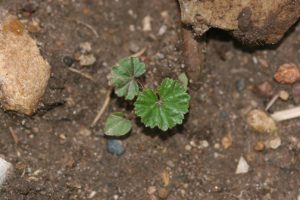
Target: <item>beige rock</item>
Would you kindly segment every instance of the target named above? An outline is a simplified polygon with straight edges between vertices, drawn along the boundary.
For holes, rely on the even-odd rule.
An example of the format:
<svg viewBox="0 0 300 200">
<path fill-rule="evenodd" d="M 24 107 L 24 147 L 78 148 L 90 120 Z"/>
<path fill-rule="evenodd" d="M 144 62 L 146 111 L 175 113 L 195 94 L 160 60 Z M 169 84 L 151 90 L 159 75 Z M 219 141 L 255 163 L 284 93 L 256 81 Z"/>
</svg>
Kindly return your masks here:
<svg viewBox="0 0 300 200">
<path fill-rule="evenodd" d="M 277 137 L 273 139 L 265 142 L 265 146 L 268 148 L 275 149 L 279 148 L 281 145 L 281 138 L 279 137 Z"/>
<path fill-rule="evenodd" d="M 7 110 L 11 110 L 30 115 L 35 111 L 40 99 L 44 93 L 50 76 L 50 66 L 41 56 L 35 41 L 28 35 L 23 25 L 16 17 L 12 16 L 5 17 L 1 16 L 0 20 L 0 82 L 1 86 L 0 93 L 0 102 L 3 108 Z"/>
<path fill-rule="evenodd" d="M 147 190 L 147 193 L 150 195 L 154 194 L 157 190 L 158 189 L 154 186 L 150 186 Z"/>
<path fill-rule="evenodd" d="M 261 133 L 275 133 L 277 130 L 276 124 L 272 118 L 268 116 L 265 112 L 255 109 L 257 110 L 253 110 L 248 113 L 247 120 L 248 125 L 258 132 Z"/>
<path fill-rule="evenodd" d="M 214 27 L 230 31 L 239 39 L 245 42 L 259 44 L 263 42 L 268 43 L 274 43 L 278 42 L 289 28 L 295 23 L 296 23 L 300 16 L 300 1 L 296 0 L 268 0 L 264 1 L 260 0 L 179 0 L 181 11 L 182 20 L 184 23 L 192 25 L 195 31 L 201 35 L 206 32 L 209 28 Z"/>
</svg>

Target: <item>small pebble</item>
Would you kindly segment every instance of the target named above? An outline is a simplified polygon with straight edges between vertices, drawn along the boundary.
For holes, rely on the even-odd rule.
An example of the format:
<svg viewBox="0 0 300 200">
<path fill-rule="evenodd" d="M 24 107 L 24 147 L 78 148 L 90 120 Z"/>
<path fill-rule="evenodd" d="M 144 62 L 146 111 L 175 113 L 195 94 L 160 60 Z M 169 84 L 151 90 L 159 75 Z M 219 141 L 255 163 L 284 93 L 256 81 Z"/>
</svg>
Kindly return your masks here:
<svg viewBox="0 0 300 200">
<path fill-rule="evenodd" d="M 38 33 L 42 31 L 42 29 L 40 25 L 40 21 L 37 19 L 33 18 L 32 21 L 31 20 L 28 24 L 28 31 L 32 33 Z"/>
<path fill-rule="evenodd" d="M 279 93 L 279 96 L 281 100 L 286 101 L 287 101 L 289 97 L 289 93 L 287 91 L 283 90 L 282 89 Z"/>
<path fill-rule="evenodd" d="M 260 65 L 265 68 L 268 68 L 269 66 L 268 62 L 267 61 L 267 60 L 260 58 L 258 60 Z"/>
<path fill-rule="evenodd" d="M 116 139 L 108 139 L 107 142 L 107 151 L 112 154 L 114 155 L 121 156 L 125 151 L 125 149 L 121 141 Z"/>
<path fill-rule="evenodd" d="M 159 198 L 164 199 L 166 199 L 169 195 L 169 190 L 165 188 L 161 188 L 160 190 L 159 188 L 158 194 Z"/>
<path fill-rule="evenodd" d="M 71 66 L 74 64 L 75 60 L 75 59 L 69 56 L 65 56 L 63 59 L 64 64 L 70 67 Z"/>
<path fill-rule="evenodd" d="M 185 196 L 186 195 L 186 191 L 182 189 L 181 188 L 180 192 L 182 196 Z"/>
<path fill-rule="evenodd" d="M 215 149 L 220 149 L 220 144 L 219 143 L 215 143 L 214 146 Z"/>
<path fill-rule="evenodd" d="M 140 48 L 139 47 L 136 43 L 132 42 L 130 42 L 129 45 L 129 49 L 131 53 L 135 53 L 139 51 Z"/>
<path fill-rule="evenodd" d="M 164 171 L 161 175 L 162 176 L 162 180 L 164 187 L 167 187 L 170 183 L 170 179 L 171 179 L 170 175 L 168 171 Z"/>
<path fill-rule="evenodd" d="M 186 145 L 185 148 L 186 151 L 190 151 L 192 148 L 192 146 L 190 145 Z"/>
<path fill-rule="evenodd" d="M 92 191 L 89 195 L 88 197 L 89 199 L 93 199 L 97 193 L 96 191 Z"/>
<path fill-rule="evenodd" d="M 246 86 L 245 81 L 244 79 L 238 79 L 235 83 L 235 84 L 237 91 L 241 93 L 241 91 L 242 93 L 245 88 L 245 84 Z"/>
<path fill-rule="evenodd" d="M 202 140 L 199 142 L 199 146 L 197 146 L 201 149 L 207 148 L 209 145 L 208 141 L 206 140 Z"/>
<path fill-rule="evenodd" d="M 276 124 L 273 119 L 268 116 L 265 112 L 255 109 L 257 110 L 253 110 L 248 113 L 247 120 L 248 125 L 256 131 L 260 133 L 275 133 L 277 130 Z"/>
<path fill-rule="evenodd" d="M 271 140 L 266 142 L 266 147 L 269 148 L 274 149 L 274 150 L 278 148 L 279 146 L 280 148 L 281 142 L 281 138 L 279 137 L 277 137 Z"/>
<path fill-rule="evenodd" d="M 169 160 L 168 162 L 167 160 L 167 166 L 171 167 L 172 168 L 176 167 L 174 166 L 176 165 L 172 162 L 174 161 Z"/>
<path fill-rule="evenodd" d="M 221 157 L 222 157 L 222 155 L 216 152 L 215 151 L 213 155 L 215 159 L 217 159 Z"/>
<path fill-rule="evenodd" d="M 227 135 L 229 136 L 224 136 L 222 139 L 222 145 L 224 149 L 228 149 L 232 144 L 232 139 L 231 135 Z"/>
<path fill-rule="evenodd" d="M 273 86 L 267 81 L 265 81 L 259 84 L 254 86 L 254 88 L 253 92 L 260 96 L 265 97 L 272 97 L 274 94 Z"/>
<path fill-rule="evenodd" d="M 80 43 L 80 48 L 82 53 L 86 53 L 91 52 L 92 48 L 92 46 L 90 42 L 82 42 L 84 43 Z"/>
<path fill-rule="evenodd" d="M 157 54 L 156 52 L 155 58 L 156 58 L 161 60 L 165 58 L 165 55 L 159 52 Z"/>
<path fill-rule="evenodd" d="M 191 139 L 190 144 L 192 147 L 197 147 L 197 145 L 194 140 L 192 140 Z"/>
<path fill-rule="evenodd" d="M 166 25 L 162 25 L 159 30 L 158 33 L 159 36 L 161 36 L 165 34 L 167 30 L 167 26 Z"/>
<path fill-rule="evenodd" d="M 169 16 L 168 11 L 163 11 L 159 14 L 165 19 L 167 19 Z"/>
<path fill-rule="evenodd" d="M 157 190 L 155 186 L 151 186 L 147 189 L 147 193 L 150 195 L 154 194 Z"/>
<path fill-rule="evenodd" d="M 152 28 L 151 24 L 152 18 L 149 16 L 145 16 L 143 20 L 143 30 L 144 32 L 148 32 L 152 30 Z"/>
<path fill-rule="evenodd" d="M 66 136 L 63 134 L 59 134 L 59 138 L 62 140 L 66 140 Z"/>
<path fill-rule="evenodd" d="M 96 59 L 94 55 L 93 54 L 89 54 L 85 55 L 83 54 L 81 55 L 80 55 L 79 59 L 81 67 L 82 66 L 88 66 L 93 65 L 96 61 Z"/>
<path fill-rule="evenodd" d="M 278 82 L 284 84 L 292 84 L 297 81 L 300 77 L 300 71 L 298 67 L 295 64 L 291 63 L 289 64 L 284 64 L 279 67 L 274 76 L 274 79 Z"/>
<path fill-rule="evenodd" d="M 292 89 L 292 93 L 293 99 L 295 103 L 295 104 L 299 104 L 300 102 L 300 82 L 296 82 L 298 83 L 293 84 Z"/>
<path fill-rule="evenodd" d="M 234 173 L 239 174 L 244 174 L 248 172 L 249 170 L 249 166 L 247 162 L 244 158 L 244 157 L 241 156 L 238 163 L 236 170 L 236 172 Z"/>
<path fill-rule="evenodd" d="M 265 145 L 264 142 L 260 141 L 259 141 L 255 144 L 254 149 L 254 150 L 260 152 L 264 150 L 265 149 Z"/>
<path fill-rule="evenodd" d="M 133 32 L 136 30 L 135 26 L 134 25 L 130 25 L 129 28 L 130 31 Z"/>
<path fill-rule="evenodd" d="M 79 134 L 85 137 L 87 137 L 91 135 L 92 134 L 90 130 L 87 128 L 83 126 L 81 128 L 80 126 L 79 133 Z"/>
</svg>

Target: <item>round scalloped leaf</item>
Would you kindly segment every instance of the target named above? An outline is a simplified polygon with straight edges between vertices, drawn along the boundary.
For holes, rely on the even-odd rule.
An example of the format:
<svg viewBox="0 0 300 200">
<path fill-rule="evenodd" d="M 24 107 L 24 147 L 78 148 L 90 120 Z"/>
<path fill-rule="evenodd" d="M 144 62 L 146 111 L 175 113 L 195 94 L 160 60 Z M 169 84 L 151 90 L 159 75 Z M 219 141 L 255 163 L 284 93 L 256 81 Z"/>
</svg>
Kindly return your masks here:
<svg viewBox="0 0 300 200">
<path fill-rule="evenodd" d="M 104 131 L 106 135 L 111 136 L 122 136 L 127 134 L 131 130 L 132 126 L 131 122 L 128 120 L 124 118 L 123 113 L 117 112 L 113 113 L 111 113 L 107 119 L 104 126 Z"/>
<path fill-rule="evenodd" d="M 167 78 L 162 81 L 162 82 L 156 91 L 151 89 L 147 89 L 142 92 L 138 95 L 137 99 L 134 105 L 136 115 L 140 117 L 142 122 L 148 127 L 152 128 L 157 127 L 162 130 L 165 131 L 172 128 L 178 124 L 182 124 L 184 118 L 184 114 L 188 112 L 189 107 L 189 103 L 190 97 L 182 85 L 182 84 L 177 81 Z"/>
<path fill-rule="evenodd" d="M 134 57 L 128 57 L 130 58 L 125 58 L 120 61 L 117 65 L 112 67 L 112 82 L 115 88 L 115 92 L 117 96 L 121 97 L 125 97 L 126 100 L 131 100 L 137 95 L 139 91 L 139 87 L 136 78 L 144 74 L 145 72 L 145 65 L 142 61 L 141 63 L 138 58 Z"/>
</svg>

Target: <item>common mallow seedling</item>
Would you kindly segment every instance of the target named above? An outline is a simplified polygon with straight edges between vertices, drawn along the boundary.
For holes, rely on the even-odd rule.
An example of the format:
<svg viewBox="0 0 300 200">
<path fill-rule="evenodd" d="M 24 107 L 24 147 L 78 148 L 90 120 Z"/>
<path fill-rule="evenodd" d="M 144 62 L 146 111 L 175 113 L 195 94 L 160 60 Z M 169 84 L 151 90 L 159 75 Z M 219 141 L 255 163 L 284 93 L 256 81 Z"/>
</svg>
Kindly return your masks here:
<svg viewBox="0 0 300 200">
<path fill-rule="evenodd" d="M 153 128 L 157 127 L 164 131 L 170 129 L 183 122 L 184 116 L 189 111 L 189 103 L 190 97 L 187 91 L 187 78 L 185 74 L 181 74 L 179 77 L 179 81 L 168 78 L 165 78 L 157 88 L 153 89 L 149 88 L 144 88 L 141 92 L 137 78 L 145 74 L 145 64 L 135 57 L 131 57 L 120 60 L 117 65 L 112 68 L 112 83 L 115 88 L 115 92 L 118 97 L 123 97 L 127 100 L 133 100 L 137 95 L 137 97 L 134 103 L 134 110 L 136 115 L 141 118 L 142 123 L 147 127 Z M 121 136 L 126 134 L 130 131 L 132 126 L 129 120 L 125 119 L 123 113 L 111 113 L 106 121 L 104 130 L 106 135 L 115 136 Z"/>
</svg>

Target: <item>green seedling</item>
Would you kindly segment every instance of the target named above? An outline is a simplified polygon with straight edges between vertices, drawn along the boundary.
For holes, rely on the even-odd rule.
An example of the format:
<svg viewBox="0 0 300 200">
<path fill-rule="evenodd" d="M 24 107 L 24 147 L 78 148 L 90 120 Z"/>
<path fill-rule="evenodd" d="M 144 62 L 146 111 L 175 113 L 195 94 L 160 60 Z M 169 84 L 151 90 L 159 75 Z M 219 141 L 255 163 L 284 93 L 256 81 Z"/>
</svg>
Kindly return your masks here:
<svg viewBox="0 0 300 200">
<path fill-rule="evenodd" d="M 137 79 L 139 77 L 145 73 L 145 64 L 139 61 L 139 59 L 134 57 L 129 57 L 131 58 L 126 58 L 119 61 L 117 65 L 112 67 L 112 81 L 115 88 L 115 92 L 117 96 L 121 97 L 125 97 L 126 100 L 131 100 L 138 94 L 139 90 Z"/>
<path fill-rule="evenodd" d="M 190 97 L 188 93 L 187 94 L 188 79 L 184 73 L 177 78 L 180 80 L 174 80 L 166 77 L 156 89 L 147 88 L 143 88 L 141 92 L 137 78 L 145 74 L 145 64 L 135 57 L 130 57 L 121 60 L 117 65 L 112 68 L 112 83 L 115 90 L 115 94 L 119 97 L 123 97 L 127 100 L 133 100 L 137 96 L 134 103 L 134 112 L 141 120 L 143 124 L 147 127 L 153 128 L 157 127 L 163 131 L 166 131 L 182 123 L 185 115 L 189 109 L 189 103 Z M 130 121 L 124 118 L 124 114 L 120 113 L 111 113 L 106 121 L 104 130 L 106 135 L 113 136 L 121 136 L 125 135 L 130 131 L 132 126 Z"/>
</svg>

